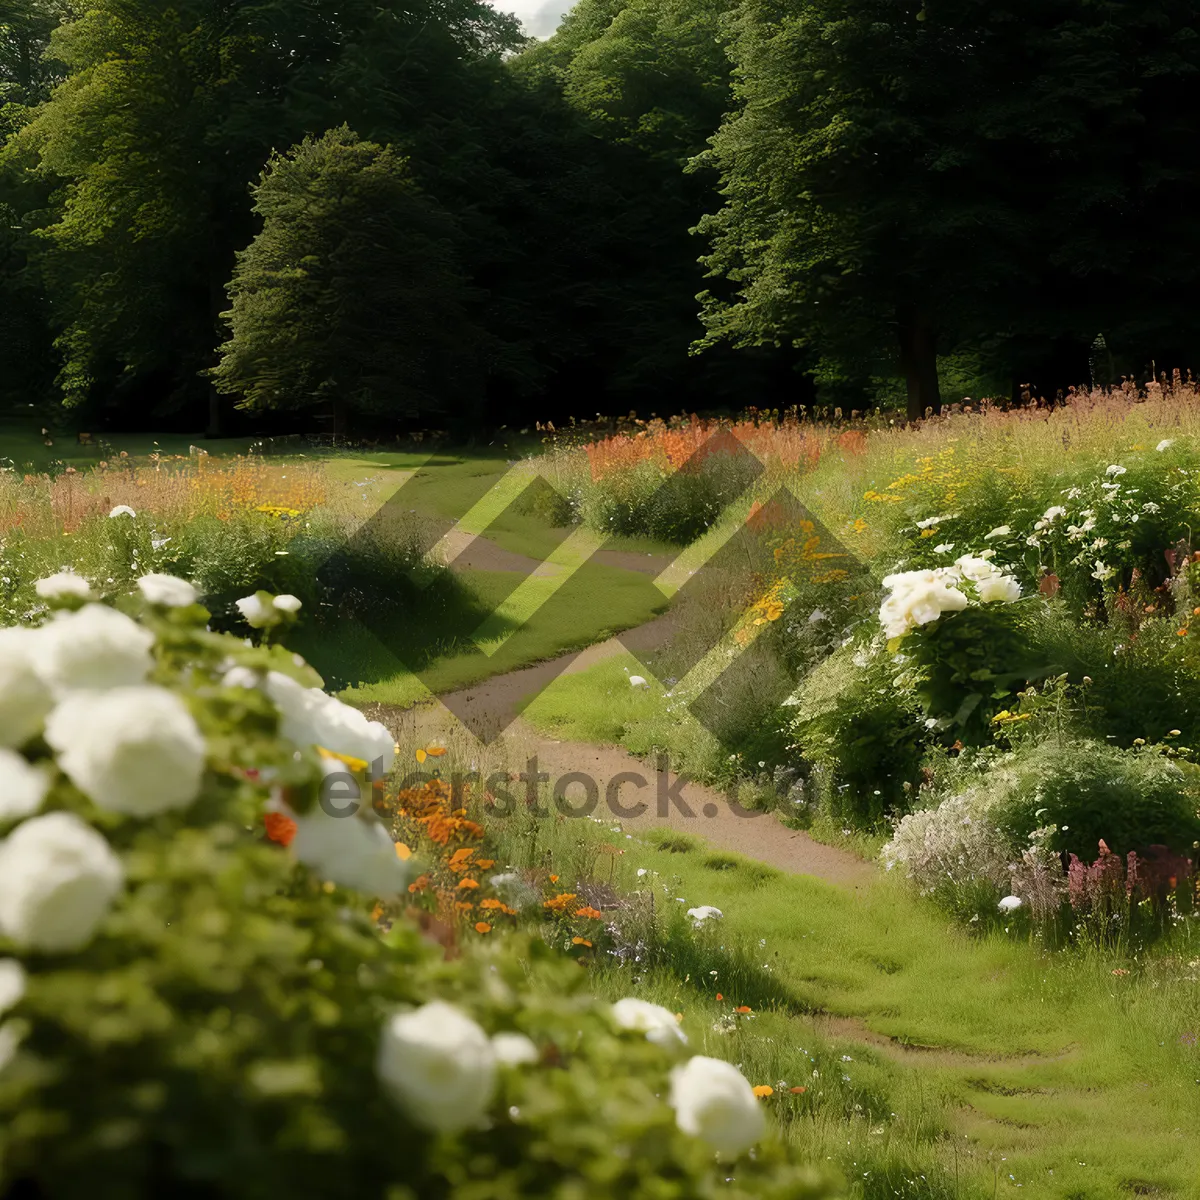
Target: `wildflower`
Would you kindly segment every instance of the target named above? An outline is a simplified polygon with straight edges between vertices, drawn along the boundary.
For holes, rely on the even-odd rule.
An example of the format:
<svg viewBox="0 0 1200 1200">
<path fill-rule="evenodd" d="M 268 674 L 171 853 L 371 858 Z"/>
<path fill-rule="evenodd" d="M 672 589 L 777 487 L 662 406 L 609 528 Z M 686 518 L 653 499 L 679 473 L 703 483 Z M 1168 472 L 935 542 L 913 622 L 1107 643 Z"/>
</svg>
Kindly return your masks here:
<svg viewBox="0 0 1200 1200">
<path fill-rule="evenodd" d="M 593 948 L 593 943 L 588 939 L 578 936 L 572 937 L 572 945 Z"/>
<path fill-rule="evenodd" d="M 648 1041 L 663 1046 L 686 1044 L 687 1038 L 674 1014 L 662 1006 L 634 997 L 627 997 L 613 1004 L 612 1013 L 617 1028 L 625 1031 L 643 1033 Z"/>
<path fill-rule="evenodd" d="M 1002 913 L 1007 914 L 1014 912 L 1023 905 L 1023 901 L 1018 896 L 1010 895 L 1001 899 L 998 903 L 998 908 Z"/>
<path fill-rule="evenodd" d="M 70 570 L 64 570 L 54 575 L 38 580 L 35 584 L 35 591 L 39 598 L 47 600 L 80 599 L 87 600 L 92 596 L 91 587 L 87 580 Z"/>
<path fill-rule="evenodd" d="M 723 1156 L 736 1157 L 764 1136 L 766 1120 L 752 1088 L 736 1067 L 725 1061 L 697 1055 L 671 1072 L 669 1101 L 676 1114 L 677 1125 L 684 1132 L 701 1139 Z"/>
<path fill-rule="evenodd" d="M 183 701 L 174 693 L 161 688 L 144 686 L 116 689 L 102 693 L 81 692 L 69 696 L 48 716 L 45 733 L 46 740 L 57 752 L 60 767 L 73 783 L 102 809 L 143 817 L 189 806 L 199 794 L 207 751 L 205 740 Z"/>
<path fill-rule="evenodd" d="M 788 1089 L 791 1094 L 803 1094 L 807 1090 L 805 1086 L 794 1086 Z"/>
<path fill-rule="evenodd" d="M 482 921 L 478 921 L 474 926 L 475 931 L 481 934 L 486 934 L 492 931 L 492 927 L 489 923 Z"/>
<path fill-rule="evenodd" d="M 951 543 L 943 543 L 933 548 L 934 552 L 940 554 L 945 554 L 953 552 L 955 548 L 955 544 Z"/>
<path fill-rule="evenodd" d="M 707 921 L 724 919 L 722 911 L 711 905 L 706 905 L 687 910 L 687 915 L 693 919 L 694 926 L 698 928 Z"/>
<path fill-rule="evenodd" d="M 575 911 L 574 916 L 581 918 L 593 920 L 603 920 L 603 913 L 591 906 L 585 906 Z"/>
<path fill-rule="evenodd" d="M 1175 439 L 1162 439 L 1155 448 L 1157 452 L 1161 453 L 1167 450 L 1175 443 Z"/>
<path fill-rule="evenodd" d="M 136 518 L 136 513 L 131 507 L 124 505 L 120 505 L 113 508 L 109 514 L 109 519 L 124 517 L 131 517 Z"/>
<path fill-rule="evenodd" d="M 1107 467 L 1105 473 L 1109 478 L 1118 477 L 1127 473 L 1127 469 L 1125 467 L 1114 464 Z"/>
<path fill-rule="evenodd" d="M 264 815 L 266 835 L 269 840 L 284 847 L 290 846 L 295 837 L 297 830 L 296 822 L 281 812 L 269 811 Z"/>
<path fill-rule="evenodd" d="M 37 669 L 38 652 L 41 645 L 42 631 L 18 627 L 0 629 L 0 747 L 15 748 L 24 744 L 40 731 L 45 717 L 52 707 L 53 699 L 49 688 Z"/>
<path fill-rule="evenodd" d="M 457 890 L 473 890 L 478 889 L 479 884 L 474 878 L 463 878 L 457 885 Z"/>
<path fill-rule="evenodd" d="M 74 612 L 60 614 L 40 630 L 36 665 L 45 682 L 58 694 L 77 689 L 108 689 L 142 684 L 153 665 L 150 651 L 155 636 L 124 614 L 101 604 L 90 604 Z"/>
<path fill-rule="evenodd" d="M 434 1001 L 414 1011 L 394 1016 L 384 1026 L 377 1062 L 377 1072 L 384 1087 L 416 1123 L 436 1132 L 455 1132 L 477 1125 L 490 1105 L 495 1085 L 497 1055 L 493 1043 L 478 1024 L 458 1009 L 441 1001 Z"/>
<path fill-rule="evenodd" d="M 149 574 L 138 579 L 138 587 L 147 602 L 162 607 L 187 607 L 196 603 L 199 598 L 199 593 L 195 586 L 188 581 L 166 574 Z"/>
<path fill-rule="evenodd" d="M 759 1098 L 765 1098 L 774 1095 L 774 1088 L 769 1085 L 757 1085 L 752 1088 L 753 1095 Z"/>
<path fill-rule="evenodd" d="M 993 529 L 984 536 L 984 541 L 993 540 L 1011 535 L 1013 529 L 1008 525 L 1003 525 Z"/>
<path fill-rule="evenodd" d="M 52 954 L 78 950 L 91 940 L 125 881 L 122 865 L 102 835 L 72 813 L 54 812 L 25 821 L 0 844 L 0 931 L 21 947 Z"/>
<path fill-rule="evenodd" d="M 564 893 L 544 902 L 544 907 L 552 911 L 560 913 L 564 912 L 569 903 L 577 899 L 577 895 L 573 893 Z"/>
<path fill-rule="evenodd" d="M 534 1042 L 525 1035 L 515 1032 L 502 1032 L 492 1036 L 492 1047 L 498 1062 L 507 1066 L 516 1066 L 538 1062 L 539 1053 Z"/>
<path fill-rule="evenodd" d="M 724 998 L 722 994 L 718 992 L 715 997 L 718 1002 L 723 1002 Z M 712 973 L 715 974 L 715 972 Z"/>
<path fill-rule="evenodd" d="M 1093 578 L 1103 582 L 1113 577 L 1116 573 L 1115 568 L 1107 565 L 1100 561 L 1096 561 L 1093 570 L 1091 574 Z"/>
<path fill-rule="evenodd" d="M 745 1015 L 752 1014 L 753 1010 L 750 1006 L 743 1005 L 737 1007 L 736 1011 L 741 1014 Z"/>
</svg>

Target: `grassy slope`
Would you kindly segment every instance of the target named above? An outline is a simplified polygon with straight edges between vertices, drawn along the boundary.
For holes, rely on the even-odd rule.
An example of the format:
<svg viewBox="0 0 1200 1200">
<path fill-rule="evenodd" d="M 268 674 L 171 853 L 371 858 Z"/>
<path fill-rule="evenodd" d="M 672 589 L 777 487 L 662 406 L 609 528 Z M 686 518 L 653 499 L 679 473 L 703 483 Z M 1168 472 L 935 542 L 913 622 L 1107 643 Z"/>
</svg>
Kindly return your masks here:
<svg viewBox="0 0 1200 1200">
<path fill-rule="evenodd" d="M 623 891 L 655 888 L 660 906 L 714 904 L 726 914 L 718 928 L 676 951 L 670 971 L 610 966 L 597 971 L 597 986 L 614 996 L 639 993 L 681 1012 L 694 1049 L 739 1061 L 753 1083 L 804 1085 L 804 1101 L 782 1093 L 769 1101 L 802 1145 L 843 1165 L 860 1196 L 989 1196 L 1021 1185 L 1023 1195 L 1069 1200 L 1137 1194 L 1194 1197 L 1200 1173 L 1200 1145 L 1192 1134 L 1200 1117 L 1200 1053 L 1192 1043 L 1200 1024 L 1200 1003 L 1194 981 L 1168 978 L 1162 968 L 1101 955 L 1043 955 L 1016 930 L 972 939 L 890 879 L 857 896 L 803 876 L 786 876 L 732 855 L 710 855 L 700 846 L 674 853 L 687 841 L 674 835 L 626 842 L 613 879 Z M 605 824 L 540 822 L 535 843 L 518 828 L 498 830 L 507 858 L 564 870 L 587 858 L 580 844 L 614 836 Z M 752 1006 L 757 1016 L 733 1035 L 717 1034 L 712 1023 L 738 1003 Z M 1177 977 L 1190 953 L 1187 932 L 1180 933 Z M 838 1024 L 808 1012 L 851 1018 Z"/>
</svg>

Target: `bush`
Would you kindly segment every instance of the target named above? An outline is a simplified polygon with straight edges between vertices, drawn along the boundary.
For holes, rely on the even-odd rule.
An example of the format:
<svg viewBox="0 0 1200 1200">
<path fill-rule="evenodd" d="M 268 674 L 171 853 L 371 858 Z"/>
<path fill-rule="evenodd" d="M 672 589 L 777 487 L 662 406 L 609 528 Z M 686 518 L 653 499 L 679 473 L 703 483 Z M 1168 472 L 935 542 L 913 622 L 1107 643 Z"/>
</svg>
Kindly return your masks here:
<svg viewBox="0 0 1200 1200">
<path fill-rule="evenodd" d="M 879 824 L 888 813 L 908 811 L 913 791 L 919 781 L 925 731 L 920 707 L 913 692 L 897 682 L 891 657 L 878 637 L 873 643 L 842 646 L 807 676 L 794 697 L 795 712 L 790 729 L 794 746 L 804 758 L 828 771 L 821 803 L 831 816 L 867 827 Z"/>
<path fill-rule="evenodd" d="M 1016 843 L 1024 843 L 1035 829 L 1058 826 L 1047 847 L 1061 853 L 1072 853 L 1089 862 L 1095 858 L 1102 839 L 1114 854 L 1121 855 L 1158 845 L 1189 853 L 1200 834 L 1197 803 L 1199 779 L 1196 768 L 1165 759 L 1153 751 L 1124 751 L 1093 740 L 1063 742 L 1049 741 L 1024 747 L 1014 754 L 1005 774 L 1005 785 L 996 789 L 997 798 L 993 816 L 998 828 Z"/>
<path fill-rule="evenodd" d="M 210 1196 L 441 1197 L 816 1197 L 830 1194 L 825 1180 L 788 1162 L 777 1143 L 767 1142 L 730 1171 L 701 1139 L 683 1132 L 667 1100 L 671 1070 L 685 1052 L 619 1027 L 610 1008 L 584 995 L 585 975 L 563 956 L 523 939 L 474 942 L 450 960 L 401 913 L 385 937 L 369 915 L 371 895 L 404 899 L 416 863 L 402 864 L 372 812 L 359 759 L 389 765 L 392 743 L 387 731 L 305 685 L 312 673 L 290 659 L 205 630 L 208 615 L 181 580 L 120 601 L 128 616 L 70 594 L 79 584 L 62 580 L 50 606 L 79 609 L 36 630 L 7 631 L 0 641 L 0 743 L 0 827 L 0 1158 L 0 1195 Z M 356 792 L 360 801 L 339 821 L 328 812 L 333 778 L 339 808 Z M 457 1006 L 457 1017 L 426 1006 L 436 999 Z M 98 690 L 74 691 L 85 677 Z"/>
</svg>

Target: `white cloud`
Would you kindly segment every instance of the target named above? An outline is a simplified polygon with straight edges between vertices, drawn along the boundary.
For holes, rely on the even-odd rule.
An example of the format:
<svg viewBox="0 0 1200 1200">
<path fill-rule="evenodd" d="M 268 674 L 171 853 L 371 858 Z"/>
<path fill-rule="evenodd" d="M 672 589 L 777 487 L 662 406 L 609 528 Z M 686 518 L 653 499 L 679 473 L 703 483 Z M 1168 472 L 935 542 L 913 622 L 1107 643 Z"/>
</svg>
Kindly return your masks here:
<svg viewBox="0 0 1200 1200">
<path fill-rule="evenodd" d="M 526 33 L 537 38 L 546 38 L 553 34 L 560 23 L 565 12 L 571 5 L 571 0 L 498 0 L 493 6 L 502 11 L 513 13 L 520 19 Z"/>
</svg>

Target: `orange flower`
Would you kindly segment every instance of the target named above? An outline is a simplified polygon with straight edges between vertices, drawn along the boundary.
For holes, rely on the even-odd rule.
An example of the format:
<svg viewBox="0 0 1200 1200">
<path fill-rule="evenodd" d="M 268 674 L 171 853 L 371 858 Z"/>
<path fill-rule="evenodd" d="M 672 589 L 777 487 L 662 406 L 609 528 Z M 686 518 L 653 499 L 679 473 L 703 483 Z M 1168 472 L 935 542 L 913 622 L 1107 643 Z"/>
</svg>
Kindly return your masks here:
<svg viewBox="0 0 1200 1200">
<path fill-rule="evenodd" d="M 412 850 L 408 845 L 402 842 L 397 842 L 395 846 L 397 857 L 402 860 L 409 860 L 412 856 Z"/>
<path fill-rule="evenodd" d="M 553 874 L 549 876 L 550 883 L 557 883 L 559 880 L 559 876 Z"/>
<path fill-rule="evenodd" d="M 801 1094 L 806 1092 L 806 1087 L 802 1086 L 796 1086 L 789 1089 L 790 1093 L 795 1094 Z"/>
<path fill-rule="evenodd" d="M 753 1011 L 750 1006 L 742 1005 L 744 1006 L 740 1006 L 735 1010 L 739 1013 L 744 1014 L 751 1014 Z"/>
<path fill-rule="evenodd" d="M 486 922 L 481 921 L 476 923 L 474 927 L 477 932 L 481 934 L 486 934 L 490 932 L 492 928 L 492 926 Z"/>
<path fill-rule="evenodd" d="M 474 907 L 473 903 L 466 901 L 456 901 L 455 906 L 456 910 L 463 912 L 467 912 L 472 911 Z"/>
<path fill-rule="evenodd" d="M 457 886 L 458 889 L 476 889 L 479 887 L 479 883 L 475 880 L 470 878 L 465 878 L 460 880 Z"/>
<path fill-rule="evenodd" d="M 772 1096 L 774 1093 L 774 1088 L 769 1085 L 758 1085 L 753 1087 L 753 1094 L 757 1097 L 763 1098 Z"/>
<path fill-rule="evenodd" d="M 544 902 L 544 907 L 556 912 L 563 912 L 571 902 L 577 899 L 576 893 L 564 893 Z"/>
<path fill-rule="evenodd" d="M 716 993 L 716 999 L 719 1003 L 725 999 L 721 993 Z"/>
<path fill-rule="evenodd" d="M 474 861 L 479 869 L 486 870 L 492 868 L 495 864 L 495 860 L 491 859 L 478 859 Z"/>
<path fill-rule="evenodd" d="M 574 916 L 594 920 L 599 920 L 603 919 L 603 913 L 593 907 L 585 906 L 575 911 Z"/>
<path fill-rule="evenodd" d="M 427 889 L 430 883 L 430 878 L 427 874 L 423 874 L 416 879 L 413 883 L 408 886 L 408 891 L 412 894 L 416 894 Z"/>
<path fill-rule="evenodd" d="M 581 937 L 577 936 L 572 939 L 572 945 L 583 946 L 593 948 L 593 942 Z"/>
<path fill-rule="evenodd" d="M 268 812 L 265 817 L 266 836 L 271 841 L 285 847 L 289 846 L 297 834 L 297 826 L 294 820 L 281 813 L 275 812 Z"/>
</svg>

